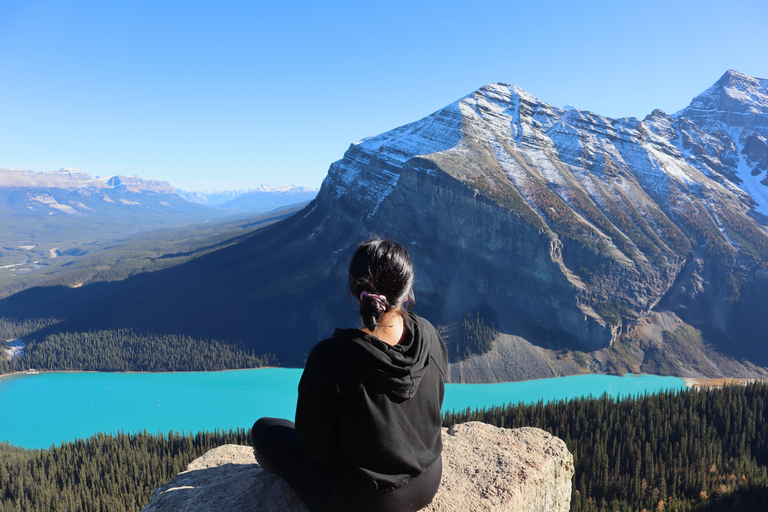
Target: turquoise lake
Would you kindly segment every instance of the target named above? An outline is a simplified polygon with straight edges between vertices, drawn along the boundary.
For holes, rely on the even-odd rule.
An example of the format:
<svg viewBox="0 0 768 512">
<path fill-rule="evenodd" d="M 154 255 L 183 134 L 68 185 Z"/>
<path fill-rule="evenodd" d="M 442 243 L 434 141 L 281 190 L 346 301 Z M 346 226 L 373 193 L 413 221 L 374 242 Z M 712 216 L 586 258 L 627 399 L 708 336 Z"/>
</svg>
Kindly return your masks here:
<svg viewBox="0 0 768 512">
<path fill-rule="evenodd" d="M 65 441 L 89 437 L 98 432 L 169 432 L 192 432 L 240 427 L 249 428 L 258 417 L 271 416 L 293 419 L 301 369 L 260 369 L 220 372 L 162 373 L 44 373 L 36 375 L 17 375 L 0 378 L 0 441 L 27 448 L 46 448 Z M 635 375 L 622 377 L 599 375 L 574 376 L 519 382 L 491 384 L 447 384 L 444 410 L 479 408 L 510 403 L 560 400 L 582 396 L 608 394 L 615 397 L 657 392 L 664 389 L 680 389 L 686 387 L 682 378 Z"/>
</svg>

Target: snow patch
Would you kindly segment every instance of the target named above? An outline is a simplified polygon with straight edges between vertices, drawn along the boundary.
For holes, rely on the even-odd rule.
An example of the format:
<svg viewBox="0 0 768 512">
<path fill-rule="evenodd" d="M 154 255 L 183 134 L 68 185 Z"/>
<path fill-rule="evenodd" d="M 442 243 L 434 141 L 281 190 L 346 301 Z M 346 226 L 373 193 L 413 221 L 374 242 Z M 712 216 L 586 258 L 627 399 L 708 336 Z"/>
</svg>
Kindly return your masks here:
<svg viewBox="0 0 768 512">
<path fill-rule="evenodd" d="M 450 149 L 458 144 L 461 124 L 461 113 L 459 107 L 459 102 L 454 102 L 446 107 L 418 121 L 394 129 L 383 134 L 367 138 L 352 145 L 368 154 L 372 154 L 390 164 L 402 165 L 408 160 L 416 156 L 430 154 Z"/>
<path fill-rule="evenodd" d="M 7 340 L 6 342 L 9 348 L 6 351 L 10 360 L 24 356 L 24 349 L 25 345 L 21 339 L 18 338 L 16 339 Z"/>
<path fill-rule="evenodd" d="M 81 202 L 73 201 L 70 203 L 82 209 L 94 212 L 94 210 L 90 208 Z"/>
<path fill-rule="evenodd" d="M 748 164 L 746 157 L 743 152 L 743 143 L 740 138 L 743 129 L 734 127 L 728 131 L 736 145 L 739 159 L 736 174 L 742 181 L 740 185 L 736 185 L 739 189 L 747 193 L 754 199 L 757 204 L 754 209 L 760 213 L 768 216 L 768 187 L 760 183 L 768 174 L 762 171 L 756 175 L 752 175 L 753 167 Z"/>
<path fill-rule="evenodd" d="M 448 106 L 420 120 L 376 136 L 364 139 L 352 145 L 342 160 L 332 164 L 329 170 L 327 185 L 336 197 L 348 195 L 356 198 L 366 205 L 365 215 L 370 218 L 377 212 L 380 205 L 392 192 L 399 181 L 401 169 L 406 162 L 417 156 L 437 153 L 454 148 L 461 141 L 461 124 L 462 118 L 458 101 Z"/>
<path fill-rule="evenodd" d="M 43 204 L 57 204 L 57 200 L 51 196 L 47 194 L 42 194 L 29 198 L 33 201 L 39 202 Z"/>
<path fill-rule="evenodd" d="M 49 207 L 56 209 L 68 214 L 75 214 L 80 213 L 75 209 L 68 205 L 66 205 L 55 203 L 57 204 L 50 204 Z"/>
</svg>

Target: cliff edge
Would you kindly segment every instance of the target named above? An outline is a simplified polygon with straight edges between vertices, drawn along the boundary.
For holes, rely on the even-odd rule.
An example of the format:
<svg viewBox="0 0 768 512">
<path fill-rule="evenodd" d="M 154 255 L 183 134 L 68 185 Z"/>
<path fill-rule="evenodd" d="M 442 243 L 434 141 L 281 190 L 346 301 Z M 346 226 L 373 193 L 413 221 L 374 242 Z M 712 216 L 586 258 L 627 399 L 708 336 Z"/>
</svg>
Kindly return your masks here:
<svg viewBox="0 0 768 512">
<path fill-rule="evenodd" d="M 429 512 L 499 512 L 503 511 L 548 512 L 567 512 L 570 506 L 571 480 L 574 472 L 573 458 L 563 441 L 542 430 L 534 428 L 504 429 L 477 422 L 468 422 L 443 430 L 443 475 L 440 490 L 431 504 L 423 510 Z M 195 460 L 169 483 L 156 489 L 149 504 L 141 512 L 159 512 L 227 510 L 233 512 L 256 512 L 267 511 L 306 512 L 304 505 L 280 477 L 265 473 L 255 461 L 249 446 L 225 445 L 214 449 Z"/>
</svg>

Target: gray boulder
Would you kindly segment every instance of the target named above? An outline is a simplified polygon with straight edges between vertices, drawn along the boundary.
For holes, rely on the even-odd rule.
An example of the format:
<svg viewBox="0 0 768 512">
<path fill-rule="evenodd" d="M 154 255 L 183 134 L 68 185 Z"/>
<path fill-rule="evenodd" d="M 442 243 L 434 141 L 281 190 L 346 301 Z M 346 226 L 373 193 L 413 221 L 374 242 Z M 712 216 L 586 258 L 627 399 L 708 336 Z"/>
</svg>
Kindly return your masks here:
<svg viewBox="0 0 768 512">
<path fill-rule="evenodd" d="M 477 422 L 470 422 L 443 429 L 443 475 L 440 490 L 425 512 L 492 512 L 511 511 L 540 512 L 548 511 L 568 512 L 570 505 L 573 459 L 562 440 L 536 428 L 504 429 Z M 267 511 L 304 512 L 308 511 L 287 484 L 278 476 L 265 473 L 255 461 L 249 446 L 226 445 L 214 449 L 195 460 L 169 483 L 156 489 L 143 512 L 205 512 L 213 510 L 236 512 L 263 512 Z"/>
</svg>

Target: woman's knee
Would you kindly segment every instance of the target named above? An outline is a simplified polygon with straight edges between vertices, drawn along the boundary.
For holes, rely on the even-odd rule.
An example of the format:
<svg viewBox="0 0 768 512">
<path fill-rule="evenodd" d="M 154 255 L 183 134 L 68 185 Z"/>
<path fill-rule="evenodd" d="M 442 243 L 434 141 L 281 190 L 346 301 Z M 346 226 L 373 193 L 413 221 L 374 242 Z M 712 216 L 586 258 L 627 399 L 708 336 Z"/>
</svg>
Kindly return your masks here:
<svg viewBox="0 0 768 512">
<path fill-rule="evenodd" d="M 268 433 L 269 427 L 272 423 L 273 418 L 263 417 L 257 420 L 254 424 L 251 430 L 251 437 L 253 446 L 256 447 L 268 437 Z"/>
<path fill-rule="evenodd" d="M 271 418 L 262 417 L 257 420 L 253 425 L 251 432 L 252 438 L 256 438 L 257 435 L 269 424 L 268 420 Z"/>
<path fill-rule="evenodd" d="M 254 424 L 251 430 L 251 437 L 253 446 L 257 448 L 267 446 L 273 444 L 273 441 L 280 440 L 290 434 L 295 434 L 295 428 L 294 423 L 286 419 L 278 418 L 263 417 L 257 420 Z"/>
</svg>

